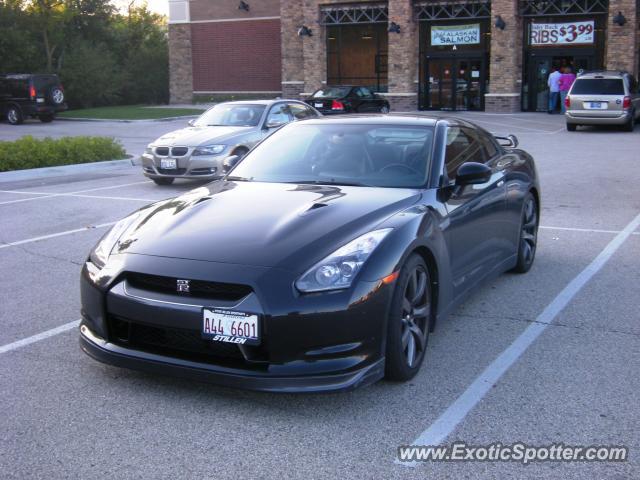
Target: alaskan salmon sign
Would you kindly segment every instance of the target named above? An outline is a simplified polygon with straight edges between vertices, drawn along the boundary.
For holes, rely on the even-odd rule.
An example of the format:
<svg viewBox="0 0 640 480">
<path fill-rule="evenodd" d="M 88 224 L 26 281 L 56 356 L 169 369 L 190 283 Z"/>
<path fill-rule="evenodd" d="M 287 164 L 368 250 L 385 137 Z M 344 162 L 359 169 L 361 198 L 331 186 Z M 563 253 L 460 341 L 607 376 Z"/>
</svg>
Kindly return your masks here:
<svg viewBox="0 0 640 480">
<path fill-rule="evenodd" d="M 431 46 L 437 46 L 458 45 L 479 44 L 480 42 L 480 23 L 475 24 L 443 26 L 431 26 Z"/>
<path fill-rule="evenodd" d="M 590 44 L 594 44 L 594 21 L 579 21 L 581 22 L 561 23 L 532 23 L 530 33 L 530 44 L 539 46 L 558 45 L 569 45 Z"/>
</svg>

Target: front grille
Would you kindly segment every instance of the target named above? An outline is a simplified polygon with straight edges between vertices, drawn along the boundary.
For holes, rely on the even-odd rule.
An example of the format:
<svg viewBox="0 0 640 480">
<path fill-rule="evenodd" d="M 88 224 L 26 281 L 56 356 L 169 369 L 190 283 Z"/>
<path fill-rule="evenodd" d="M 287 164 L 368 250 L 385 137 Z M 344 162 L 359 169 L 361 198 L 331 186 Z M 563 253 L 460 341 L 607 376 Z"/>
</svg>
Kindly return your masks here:
<svg viewBox="0 0 640 480">
<path fill-rule="evenodd" d="M 178 294 L 188 296 L 192 296 L 209 299 L 235 301 L 240 300 L 252 292 L 251 287 L 246 285 L 194 280 L 189 280 L 189 292 L 178 292 L 177 287 L 177 278 L 146 274 L 131 272 L 127 274 L 127 281 L 134 287 L 143 290 L 152 291 L 162 293 Z"/>
<path fill-rule="evenodd" d="M 162 156 L 168 156 L 169 152 L 169 147 L 156 147 L 155 151 L 157 155 Z"/>
<path fill-rule="evenodd" d="M 108 320 L 109 336 L 112 343 L 126 347 L 163 355 L 210 363 L 238 362 L 240 359 L 244 364 L 244 357 L 238 346 L 234 344 L 213 341 L 202 338 L 199 330 L 158 326 L 135 322 L 129 319 L 113 315 L 109 315 Z"/>
<path fill-rule="evenodd" d="M 171 152 L 172 156 L 184 156 L 188 152 L 188 148 L 186 147 L 172 147 Z"/>
<path fill-rule="evenodd" d="M 171 169 L 167 169 L 157 168 L 158 172 L 162 174 L 173 175 L 184 175 L 186 172 L 186 168 Z"/>
<path fill-rule="evenodd" d="M 216 166 L 211 168 L 202 168 L 192 169 L 190 173 L 190 174 L 195 175 L 204 175 L 215 174 L 217 170 Z"/>
</svg>

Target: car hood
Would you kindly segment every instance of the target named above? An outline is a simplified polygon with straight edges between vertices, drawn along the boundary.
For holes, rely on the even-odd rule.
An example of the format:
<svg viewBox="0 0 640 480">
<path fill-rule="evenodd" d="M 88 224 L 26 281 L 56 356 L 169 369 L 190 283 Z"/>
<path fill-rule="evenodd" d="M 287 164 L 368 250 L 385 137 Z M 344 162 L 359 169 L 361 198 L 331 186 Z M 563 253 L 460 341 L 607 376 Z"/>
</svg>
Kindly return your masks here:
<svg viewBox="0 0 640 480">
<path fill-rule="evenodd" d="M 221 180 L 178 197 L 151 205 L 141 210 L 135 223 L 123 234 L 113 253 L 126 253 L 291 269 L 306 268 L 354 238 L 375 228 L 385 219 L 415 203 L 420 197 L 420 191 L 408 189 L 330 186 L 227 181 Z"/>
<path fill-rule="evenodd" d="M 211 144 L 213 142 L 223 142 L 239 134 L 249 131 L 257 127 L 235 126 L 213 126 L 209 127 L 189 127 L 171 132 L 160 137 L 152 143 L 156 145 L 171 146 L 187 146 L 192 147 Z"/>
</svg>

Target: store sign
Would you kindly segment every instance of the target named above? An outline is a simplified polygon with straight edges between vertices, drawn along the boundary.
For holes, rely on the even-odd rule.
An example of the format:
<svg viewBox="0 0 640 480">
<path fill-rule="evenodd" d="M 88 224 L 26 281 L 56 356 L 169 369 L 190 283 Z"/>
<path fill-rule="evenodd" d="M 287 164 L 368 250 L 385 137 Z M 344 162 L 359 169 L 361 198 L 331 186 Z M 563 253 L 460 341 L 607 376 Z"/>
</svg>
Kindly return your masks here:
<svg viewBox="0 0 640 480">
<path fill-rule="evenodd" d="M 479 44 L 480 42 L 480 23 L 475 24 L 444 26 L 431 26 L 431 45 L 435 46 L 462 45 Z"/>
<path fill-rule="evenodd" d="M 558 45 L 569 45 L 590 44 L 594 44 L 594 32 L 595 30 L 594 21 L 579 21 L 581 22 L 561 23 L 531 23 L 530 44 L 539 46 Z"/>
</svg>

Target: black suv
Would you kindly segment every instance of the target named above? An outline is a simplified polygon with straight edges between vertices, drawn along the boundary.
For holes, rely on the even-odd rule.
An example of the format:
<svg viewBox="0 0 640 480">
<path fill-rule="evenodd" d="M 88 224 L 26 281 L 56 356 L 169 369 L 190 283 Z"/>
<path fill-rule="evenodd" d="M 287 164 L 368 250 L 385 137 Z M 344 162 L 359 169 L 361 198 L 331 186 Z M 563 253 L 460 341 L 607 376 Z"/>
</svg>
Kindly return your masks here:
<svg viewBox="0 0 640 480">
<path fill-rule="evenodd" d="M 43 123 L 51 122 L 54 118 L 56 113 L 67 109 L 62 85 L 57 75 L 49 74 L 9 74 L 0 76 L 0 117 L 5 116 L 10 124 L 15 125 L 21 124 L 26 117 L 38 117 Z"/>
</svg>

